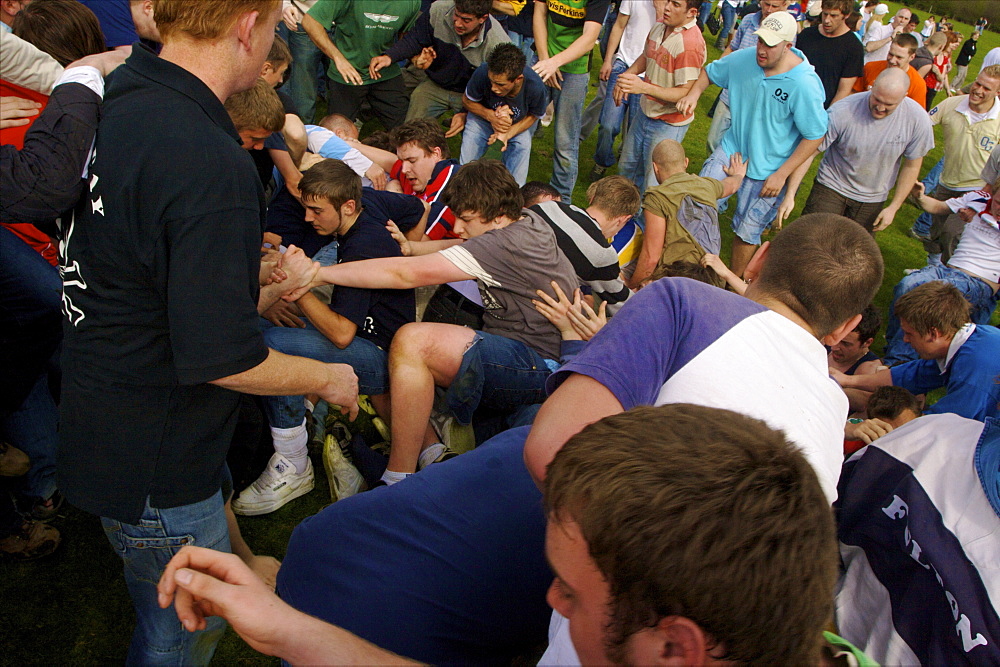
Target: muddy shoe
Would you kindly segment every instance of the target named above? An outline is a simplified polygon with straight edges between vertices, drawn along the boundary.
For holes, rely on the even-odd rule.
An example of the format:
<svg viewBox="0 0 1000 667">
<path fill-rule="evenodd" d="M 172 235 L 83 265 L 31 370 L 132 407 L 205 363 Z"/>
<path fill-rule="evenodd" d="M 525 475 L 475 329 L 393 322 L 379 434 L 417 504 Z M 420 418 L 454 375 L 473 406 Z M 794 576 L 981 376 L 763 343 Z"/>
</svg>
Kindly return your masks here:
<svg viewBox="0 0 1000 667">
<path fill-rule="evenodd" d="M 24 522 L 18 530 L 0 541 L 0 553 L 6 559 L 18 561 L 29 561 L 50 555 L 58 548 L 61 538 L 58 530 L 41 522 L 28 520 Z"/>
<path fill-rule="evenodd" d="M 27 454 L 17 448 L 12 446 L 5 442 L 0 442 L 0 476 L 9 477 L 17 477 L 26 474 L 30 468 L 30 460 Z"/>
</svg>

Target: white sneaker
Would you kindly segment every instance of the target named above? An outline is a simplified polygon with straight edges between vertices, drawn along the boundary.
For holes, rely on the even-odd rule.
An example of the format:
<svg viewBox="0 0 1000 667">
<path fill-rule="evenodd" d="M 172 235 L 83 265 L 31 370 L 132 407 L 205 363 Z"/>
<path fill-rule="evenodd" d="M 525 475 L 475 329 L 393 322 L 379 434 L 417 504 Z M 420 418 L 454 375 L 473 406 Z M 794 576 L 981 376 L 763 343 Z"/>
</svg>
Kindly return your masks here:
<svg viewBox="0 0 1000 667">
<path fill-rule="evenodd" d="M 272 456 L 260 477 L 244 490 L 240 494 L 232 503 L 234 513 L 245 516 L 263 515 L 275 511 L 292 500 L 306 494 L 314 488 L 314 472 L 311 460 L 307 459 L 307 466 L 303 473 L 297 473 L 294 465 L 282 455 L 276 452 Z"/>
</svg>

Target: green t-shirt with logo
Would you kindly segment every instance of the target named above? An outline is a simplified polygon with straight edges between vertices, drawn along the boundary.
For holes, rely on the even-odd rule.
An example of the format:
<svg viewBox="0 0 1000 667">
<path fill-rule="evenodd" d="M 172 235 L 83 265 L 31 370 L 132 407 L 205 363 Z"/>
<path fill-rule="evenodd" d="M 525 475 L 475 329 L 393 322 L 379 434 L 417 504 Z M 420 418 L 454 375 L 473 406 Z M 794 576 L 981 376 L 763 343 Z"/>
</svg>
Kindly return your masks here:
<svg viewBox="0 0 1000 667">
<path fill-rule="evenodd" d="M 333 43 L 356 69 L 362 78 L 364 85 L 375 82 L 369 77 L 368 68 L 371 59 L 381 54 L 396 40 L 397 36 L 410 28 L 420 13 L 420 0 L 318 0 L 307 13 L 325 28 L 335 27 Z M 379 71 L 380 80 L 389 80 L 402 72 L 395 62 Z M 327 72 L 332 81 L 347 84 L 332 61 Z"/>
<path fill-rule="evenodd" d="M 584 23 L 588 21 L 600 23 L 604 22 L 611 0 L 546 0 L 547 10 L 547 44 L 550 57 L 562 52 L 582 35 Z M 584 73 L 589 72 L 592 49 L 584 55 L 560 68 L 563 73 Z"/>
</svg>

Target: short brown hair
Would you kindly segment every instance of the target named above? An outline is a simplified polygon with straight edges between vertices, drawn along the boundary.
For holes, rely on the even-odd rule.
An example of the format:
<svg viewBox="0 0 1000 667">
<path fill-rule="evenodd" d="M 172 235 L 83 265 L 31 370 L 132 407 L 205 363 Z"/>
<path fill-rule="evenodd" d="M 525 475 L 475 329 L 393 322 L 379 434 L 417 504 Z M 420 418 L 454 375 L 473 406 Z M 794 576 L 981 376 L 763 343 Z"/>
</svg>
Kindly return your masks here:
<svg viewBox="0 0 1000 667">
<path fill-rule="evenodd" d="M 893 420 L 899 417 L 904 410 L 911 410 L 916 416 L 920 416 L 922 412 L 920 402 L 910 391 L 902 387 L 889 385 L 877 388 L 869 397 L 866 408 L 867 418 L 872 419 Z"/>
<path fill-rule="evenodd" d="M 632 181 L 622 175 L 612 175 L 601 179 L 592 183 L 587 190 L 587 198 L 590 205 L 603 212 L 613 219 L 626 215 L 633 215 L 637 213 L 641 205 L 641 196 L 637 188 Z"/>
<path fill-rule="evenodd" d="M 830 11 L 839 10 L 845 17 L 849 16 L 852 12 L 854 8 L 854 4 L 853 0 L 822 0 L 820 9 Z"/>
<path fill-rule="evenodd" d="M 933 328 L 941 335 L 947 336 L 955 333 L 970 321 L 971 304 L 953 284 L 942 281 L 932 281 L 918 286 L 901 296 L 894 304 L 895 315 L 900 319 L 906 321 L 919 335 L 927 335 Z"/>
<path fill-rule="evenodd" d="M 162 39 L 165 42 L 178 33 L 186 33 L 192 38 L 202 40 L 214 40 L 220 38 L 234 23 L 241 14 L 256 11 L 262 16 L 269 15 L 280 7 L 281 0 L 153 0 L 154 19 Z"/>
<path fill-rule="evenodd" d="M 265 61 L 269 63 L 276 69 L 284 64 L 290 64 L 292 61 L 292 56 L 289 48 L 284 39 L 277 35 L 275 35 L 271 48 Z"/>
<path fill-rule="evenodd" d="M 981 70 L 977 76 L 984 76 L 996 80 L 1000 80 L 1000 65 L 989 65 Z"/>
<path fill-rule="evenodd" d="M 426 118 L 417 118 L 396 127 L 389 132 L 390 140 L 395 150 L 407 143 L 413 143 L 427 154 L 432 153 L 434 148 L 440 148 L 442 158 L 448 158 L 450 154 L 444 130 L 437 120 Z"/>
<path fill-rule="evenodd" d="M 912 34 L 902 33 L 893 38 L 892 42 L 899 46 L 907 49 L 911 55 L 915 53 L 919 46 L 917 39 Z"/>
<path fill-rule="evenodd" d="M 602 419 L 571 438 L 548 466 L 545 484 L 545 507 L 551 522 L 573 520 L 579 527 L 593 559 L 610 586 L 609 657 L 618 652 L 629 637 L 668 616 L 679 615 L 696 622 L 726 653 L 723 659 L 758 664 L 818 664 L 822 631 L 831 618 L 838 557 L 832 512 L 815 473 L 803 454 L 778 431 L 757 420 L 727 410 L 682 404 L 657 407 L 641 407 Z"/>
<path fill-rule="evenodd" d="M 673 277 L 687 278 L 715 286 L 717 286 L 717 280 L 718 274 L 712 269 L 695 262 L 679 260 L 666 264 L 659 263 L 649 276 L 644 282 L 644 285 L 662 278 Z"/>
<path fill-rule="evenodd" d="M 464 14 L 468 14 L 479 17 L 486 16 L 490 14 L 492 7 L 492 0 L 455 0 L 455 11 Z"/>
<path fill-rule="evenodd" d="M 862 319 L 854 330 L 859 335 L 859 340 L 862 344 L 869 340 L 873 340 L 881 327 L 882 319 L 880 313 L 873 304 L 869 304 L 862 312 Z"/>
<path fill-rule="evenodd" d="M 487 221 L 491 221 L 502 216 L 515 220 L 520 219 L 524 201 L 520 189 L 512 176 L 502 163 L 496 160 L 481 159 L 469 163 L 461 167 L 452 177 L 441 196 L 443 202 L 458 216 L 471 212 L 477 213 Z"/>
<path fill-rule="evenodd" d="M 872 300 L 881 284 L 883 275 L 883 259 L 878 245 L 864 228 L 848 218 L 830 213 L 812 213 L 801 217 L 783 229 L 772 241 L 757 284 L 758 289 L 789 307 L 811 327 L 816 336 L 824 336 L 849 319 L 860 313 Z"/>
<path fill-rule="evenodd" d="M 15 16 L 12 27 L 13 33 L 53 57 L 60 65 L 65 66 L 83 57 L 104 52 L 106 48 L 105 40 L 97 17 L 89 8 L 76 0 L 36 0 L 27 5 Z"/>
<path fill-rule="evenodd" d="M 303 199 L 325 199 L 333 206 L 338 209 L 348 201 L 353 200 L 359 205 L 363 194 L 361 177 L 357 174 L 343 161 L 335 159 L 323 159 L 304 172 L 298 186 Z"/>
<path fill-rule="evenodd" d="M 285 113 L 283 104 L 274 89 L 263 78 L 258 78 L 253 87 L 241 92 L 231 95 L 226 101 L 224 105 L 238 131 L 258 129 L 263 129 L 273 133 L 281 131 L 285 121 Z"/>
</svg>

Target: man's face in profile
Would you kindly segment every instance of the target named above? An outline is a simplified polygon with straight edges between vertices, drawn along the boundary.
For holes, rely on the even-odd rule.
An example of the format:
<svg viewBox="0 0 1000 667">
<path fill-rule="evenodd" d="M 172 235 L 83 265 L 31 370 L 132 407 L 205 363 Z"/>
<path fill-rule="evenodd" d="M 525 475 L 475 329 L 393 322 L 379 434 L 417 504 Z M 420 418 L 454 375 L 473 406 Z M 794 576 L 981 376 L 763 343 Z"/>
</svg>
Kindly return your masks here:
<svg viewBox="0 0 1000 667">
<path fill-rule="evenodd" d="M 240 130 L 239 133 L 242 143 L 242 147 L 247 150 L 263 150 L 266 139 L 273 133 L 262 128 L 254 129 Z"/>
</svg>

